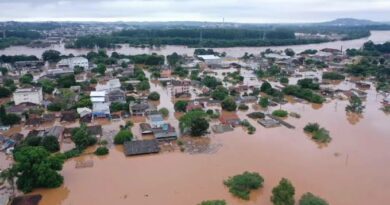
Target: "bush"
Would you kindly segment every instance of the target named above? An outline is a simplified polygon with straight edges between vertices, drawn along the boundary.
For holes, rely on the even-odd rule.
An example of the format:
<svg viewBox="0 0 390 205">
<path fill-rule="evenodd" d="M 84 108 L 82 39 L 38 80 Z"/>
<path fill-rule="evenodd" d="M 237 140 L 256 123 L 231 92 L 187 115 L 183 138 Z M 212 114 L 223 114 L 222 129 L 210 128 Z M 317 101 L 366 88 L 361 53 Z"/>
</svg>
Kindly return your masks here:
<svg viewBox="0 0 390 205">
<path fill-rule="evenodd" d="M 308 193 L 303 194 L 299 201 L 299 205 L 329 205 L 325 200 L 312 194 L 313 193 L 308 192 Z"/>
<path fill-rule="evenodd" d="M 209 115 L 213 115 L 214 113 L 215 112 L 211 109 L 209 109 L 205 112 Z"/>
<path fill-rule="evenodd" d="M 312 90 L 308 89 L 301 88 L 300 86 L 293 85 L 289 85 L 284 88 L 283 91 L 285 94 L 294 96 L 308 101 L 314 103 L 322 104 L 325 100 L 323 97 L 313 92 Z"/>
<path fill-rule="evenodd" d="M 245 104 L 240 104 L 238 107 L 239 110 L 248 110 L 249 108 L 250 107 Z"/>
<path fill-rule="evenodd" d="M 94 153 L 99 156 L 106 155 L 109 153 L 109 149 L 107 147 L 101 146 L 103 147 L 98 147 Z"/>
<path fill-rule="evenodd" d="M 133 137 L 133 135 L 129 130 L 125 129 L 120 131 L 119 131 L 115 137 L 114 138 L 114 144 L 124 144 L 125 141 L 131 141 Z"/>
<path fill-rule="evenodd" d="M 78 150 L 80 149 L 75 148 L 75 149 L 70 150 L 63 153 L 63 154 L 65 158 L 65 159 L 69 159 L 75 157 L 77 157 L 81 155 L 82 151 Z"/>
<path fill-rule="evenodd" d="M 166 108 L 161 108 L 160 110 L 159 108 L 159 113 L 161 113 L 163 117 L 168 117 L 169 115 L 169 110 Z"/>
<path fill-rule="evenodd" d="M 259 101 L 259 105 L 263 108 L 267 108 L 269 105 L 269 101 L 268 97 L 261 97 Z"/>
<path fill-rule="evenodd" d="M 281 117 L 287 117 L 288 116 L 288 112 L 284 110 L 276 110 L 272 112 L 273 117 L 274 116 Z"/>
<path fill-rule="evenodd" d="M 157 101 L 160 100 L 160 94 L 157 92 L 153 92 L 149 94 L 148 99 L 153 101 Z"/>
<path fill-rule="evenodd" d="M 200 205 L 226 205 L 226 201 L 222 200 L 207 200 L 209 201 L 204 201 L 199 204 Z"/>
<path fill-rule="evenodd" d="M 334 80 L 344 80 L 345 78 L 345 76 L 339 73 L 335 72 L 324 72 L 322 76 L 323 79 Z"/>
<path fill-rule="evenodd" d="M 62 109 L 62 107 L 60 103 L 52 103 L 48 105 L 47 108 L 48 111 L 57 112 L 61 111 Z"/>
<path fill-rule="evenodd" d="M 229 186 L 229 192 L 238 197 L 247 200 L 249 200 L 249 195 L 251 190 L 257 189 L 263 186 L 264 178 L 257 173 L 253 172 L 254 173 L 248 172 L 244 172 L 243 174 L 234 176 L 233 177 L 229 177 L 229 179 L 224 181 L 224 183 L 228 188 Z"/>
<path fill-rule="evenodd" d="M 205 134 L 206 134 L 209 127 L 209 125 L 208 121 L 204 118 L 198 118 L 194 120 L 192 120 L 191 125 L 191 136 L 195 136 L 195 137 L 204 135 Z"/>
<path fill-rule="evenodd" d="M 231 111 L 236 111 L 237 107 L 236 103 L 233 97 L 227 97 L 226 99 L 222 101 L 221 106 L 223 110 L 229 111 L 233 112 Z"/>
<path fill-rule="evenodd" d="M 329 134 L 329 131 L 324 128 L 320 128 L 319 130 L 314 132 L 312 138 L 314 140 L 319 143 L 329 143 L 331 140 L 331 138 Z"/>
<path fill-rule="evenodd" d="M 50 152 L 58 152 L 60 149 L 60 145 L 56 137 L 52 136 L 45 136 L 47 137 L 43 137 L 40 144 L 47 150 Z"/>
<path fill-rule="evenodd" d="M 282 178 L 282 179 L 279 183 L 279 185 L 273 188 L 272 191 L 271 201 L 272 201 L 274 205 L 294 205 L 295 203 L 294 197 L 295 193 L 295 189 L 294 187 L 288 179 Z"/>
<path fill-rule="evenodd" d="M 287 77 L 284 77 L 280 78 L 280 83 L 283 84 L 288 84 L 289 83 L 289 79 Z"/>
<path fill-rule="evenodd" d="M 304 128 L 304 131 L 307 132 L 312 133 L 319 130 L 320 128 L 319 124 L 317 123 L 311 123 L 307 124 Z"/>
</svg>

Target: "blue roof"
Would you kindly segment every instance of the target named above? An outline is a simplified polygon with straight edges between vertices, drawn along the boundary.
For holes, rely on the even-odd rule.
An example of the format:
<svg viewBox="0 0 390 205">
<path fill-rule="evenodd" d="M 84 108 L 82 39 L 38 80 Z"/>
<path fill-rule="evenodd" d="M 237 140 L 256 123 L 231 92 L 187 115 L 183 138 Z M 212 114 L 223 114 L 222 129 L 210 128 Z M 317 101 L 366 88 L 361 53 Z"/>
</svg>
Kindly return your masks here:
<svg viewBox="0 0 390 205">
<path fill-rule="evenodd" d="M 163 118 L 162 115 L 150 115 L 149 117 L 152 122 L 160 122 L 165 120 Z"/>
</svg>

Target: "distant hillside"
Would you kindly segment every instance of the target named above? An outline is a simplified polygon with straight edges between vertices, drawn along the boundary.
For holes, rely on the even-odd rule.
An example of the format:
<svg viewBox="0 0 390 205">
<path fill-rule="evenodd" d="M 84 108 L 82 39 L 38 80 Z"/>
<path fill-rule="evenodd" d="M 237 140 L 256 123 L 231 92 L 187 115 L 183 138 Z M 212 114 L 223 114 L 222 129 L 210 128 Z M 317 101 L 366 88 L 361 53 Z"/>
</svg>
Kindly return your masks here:
<svg viewBox="0 0 390 205">
<path fill-rule="evenodd" d="M 336 19 L 332 21 L 321 23 L 321 25 L 332 26 L 366 26 L 377 25 L 386 24 L 384 23 L 376 22 L 369 20 L 360 19 L 346 18 L 339 18 L 341 19 Z"/>
</svg>

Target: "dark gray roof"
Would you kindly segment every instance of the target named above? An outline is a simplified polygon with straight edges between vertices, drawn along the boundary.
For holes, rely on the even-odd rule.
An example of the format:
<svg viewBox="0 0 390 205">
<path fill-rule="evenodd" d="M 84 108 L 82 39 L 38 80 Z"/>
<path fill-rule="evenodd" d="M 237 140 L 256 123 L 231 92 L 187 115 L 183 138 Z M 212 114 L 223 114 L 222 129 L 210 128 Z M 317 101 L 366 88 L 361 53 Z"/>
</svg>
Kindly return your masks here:
<svg viewBox="0 0 390 205">
<path fill-rule="evenodd" d="M 126 156 L 139 155 L 145 154 L 158 153 L 160 150 L 160 148 L 157 140 L 145 140 L 143 141 L 128 141 L 124 143 L 124 152 Z"/>
</svg>

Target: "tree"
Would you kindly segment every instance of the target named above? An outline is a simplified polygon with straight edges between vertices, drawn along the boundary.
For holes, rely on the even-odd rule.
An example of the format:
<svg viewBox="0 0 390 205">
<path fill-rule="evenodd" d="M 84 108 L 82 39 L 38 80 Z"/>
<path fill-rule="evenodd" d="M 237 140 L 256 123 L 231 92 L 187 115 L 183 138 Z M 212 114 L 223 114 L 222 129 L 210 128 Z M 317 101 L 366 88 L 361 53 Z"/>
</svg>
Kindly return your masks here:
<svg viewBox="0 0 390 205">
<path fill-rule="evenodd" d="M 174 104 L 174 108 L 176 112 L 186 112 L 186 108 L 188 104 L 188 103 L 189 102 L 180 100 L 178 101 Z"/>
<path fill-rule="evenodd" d="M 226 201 L 224 200 L 210 200 L 206 201 L 202 201 L 199 205 L 226 205 Z"/>
<path fill-rule="evenodd" d="M 97 141 L 95 137 L 91 136 L 86 125 L 84 124 L 82 124 L 79 128 L 75 128 L 72 132 L 72 136 L 71 138 L 72 140 L 75 144 L 77 149 L 82 150 L 83 150 L 89 146 L 90 146 L 96 143 L 96 141 Z"/>
<path fill-rule="evenodd" d="M 47 50 L 42 54 L 42 58 L 44 61 L 48 61 L 52 63 L 52 62 L 56 62 L 60 61 L 61 57 L 60 58 L 61 54 L 59 51 L 53 50 Z"/>
<path fill-rule="evenodd" d="M 13 165 L 18 172 L 17 183 L 18 188 L 24 192 L 31 192 L 35 188 L 55 188 L 60 186 L 63 182 L 63 177 L 57 172 L 62 170 L 62 166 L 64 162 L 63 158 L 57 155 L 52 155 L 46 150 L 41 146 L 35 147 L 27 146 L 22 148 L 14 153 L 15 165 Z"/>
<path fill-rule="evenodd" d="M 191 136 L 201 136 L 207 133 L 208 127 L 209 129 L 209 124 L 207 120 L 204 118 L 198 118 L 200 119 L 193 120 L 191 123 Z"/>
<path fill-rule="evenodd" d="M 137 86 L 137 90 L 141 91 L 145 91 L 150 89 L 150 85 L 148 80 L 143 80 L 145 81 L 141 81 Z"/>
<path fill-rule="evenodd" d="M 284 77 L 280 78 L 280 83 L 283 84 L 288 84 L 289 83 L 289 79 L 287 77 Z"/>
<path fill-rule="evenodd" d="M 319 197 L 312 194 L 313 193 L 308 192 L 308 193 L 303 194 L 299 201 L 299 205 L 330 205 L 325 200 Z"/>
<path fill-rule="evenodd" d="M 274 110 L 272 113 L 273 116 L 282 117 L 287 117 L 288 113 L 287 111 L 279 109 L 280 110 Z"/>
<path fill-rule="evenodd" d="M 261 86 L 260 89 L 260 91 L 265 93 L 269 93 L 270 90 L 272 90 L 272 86 L 268 81 L 264 81 Z"/>
<path fill-rule="evenodd" d="M 8 89 L 4 87 L 1 87 L 0 85 L 0 98 L 10 97 L 9 96 L 11 95 L 11 91 Z"/>
<path fill-rule="evenodd" d="M 221 106 L 223 110 L 229 111 L 233 112 L 231 111 L 236 111 L 237 107 L 237 105 L 233 97 L 227 97 L 226 99 L 222 101 Z"/>
<path fill-rule="evenodd" d="M 47 106 L 47 110 L 50 111 L 54 112 L 58 112 L 62 110 L 62 105 L 59 103 L 51 103 Z"/>
<path fill-rule="evenodd" d="M 364 108 L 364 106 L 362 104 L 362 100 L 358 97 L 354 95 L 349 99 L 349 105 L 347 105 L 346 110 L 348 112 L 358 113 L 359 114 L 363 112 Z"/>
<path fill-rule="evenodd" d="M 1 120 L 4 125 L 8 125 L 13 126 L 11 125 L 19 124 L 21 120 L 21 119 L 18 115 L 14 114 L 10 113 L 12 114 L 7 114 L 2 118 L 1 119 Z"/>
<path fill-rule="evenodd" d="M 162 108 L 158 110 L 160 114 L 162 114 L 163 117 L 168 117 L 169 115 L 169 110 L 166 108 Z"/>
<path fill-rule="evenodd" d="M 106 66 L 103 64 L 98 64 L 97 68 L 97 72 L 102 75 L 104 75 L 106 71 Z"/>
<path fill-rule="evenodd" d="M 0 67 L 0 71 L 2 75 L 2 76 L 6 76 L 8 72 L 8 69 L 4 67 Z"/>
<path fill-rule="evenodd" d="M 267 108 L 269 105 L 269 101 L 268 97 L 261 97 L 259 101 L 259 105 L 263 108 Z"/>
<path fill-rule="evenodd" d="M 279 185 L 273 188 L 272 191 L 271 201 L 272 201 L 274 205 L 294 205 L 295 202 L 294 197 L 295 193 L 295 189 L 289 180 L 282 178 L 280 182 L 279 181 Z"/>
<path fill-rule="evenodd" d="M 67 75 L 59 77 L 57 80 L 57 84 L 59 88 L 70 88 L 72 86 L 76 85 L 76 82 L 75 77 L 72 73 L 71 75 Z"/>
<path fill-rule="evenodd" d="M 45 136 L 41 141 L 41 146 L 42 146 L 47 150 L 50 152 L 56 152 L 60 150 L 60 145 L 56 137 L 54 136 Z"/>
<path fill-rule="evenodd" d="M 128 129 L 125 129 L 121 130 L 115 135 L 114 140 L 114 144 L 124 144 L 124 142 L 129 141 L 131 141 L 133 137 L 133 135 Z"/>
<path fill-rule="evenodd" d="M 180 55 L 179 55 L 175 52 L 170 55 L 167 55 L 167 60 L 169 65 L 174 66 L 178 65 L 178 63 L 184 58 Z"/>
<path fill-rule="evenodd" d="M 229 177 L 229 179 L 224 181 L 224 183 L 228 188 L 229 186 L 229 192 L 238 197 L 247 200 L 249 200 L 250 191 L 262 187 L 263 185 L 264 180 L 262 176 L 255 172 L 244 172 L 243 174 L 234 176 L 233 177 Z"/>
<path fill-rule="evenodd" d="M 284 49 L 286 50 L 284 51 L 286 55 L 291 57 L 295 56 L 295 53 L 293 49 L 290 48 L 286 48 L 288 49 Z"/>
<path fill-rule="evenodd" d="M 90 97 L 86 96 L 82 98 L 76 103 L 76 107 L 78 108 L 82 108 L 85 107 L 92 108 L 92 103 L 90 99 Z"/>
<path fill-rule="evenodd" d="M 19 82 L 23 84 L 32 84 L 33 80 L 33 75 L 28 73 L 26 74 L 25 74 L 21 77 L 19 78 Z"/>
<path fill-rule="evenodd" d="M 218 80 L 218 79 L 212 76 L 205 76 L 202 81 L 203 84 L 207 87 L 211 89 L 215 89 L 218 85 L 222 85 L 223 84 L 219 81 Z"/>
<path fill-rule="evenodd" d="M 206 118 L 207 116 L 207 115 L 204 111 L 200 110 L 193 110 L 186 113 L 181 118 L 180 116 L 179 122 L 179 126 L 182 131 L 190 131 L 190 130 L 192 126 L 192 122 L 198 120 L 202 118 Z"/>
<path fill-rule="evenodd" d="M 148 95 L 148 99 L 153 101 L 157 101 L 160 100 L 160 94 L 159 93 L 154 91 L 155 92 L 153 92 Z"/>
<path fill-rule="evenodd" d="M 51 80 L 47 79 L 42 79 L 44 80 L 40 80 L 39 82 L 42 87 L 43 92 L 49 94 L 51 94 L 54 90 L 56 85 L 54 84 L 56 83 Z"/>
<path fill-rule="evenodd" d="M 222 101 L 223 100 L 229 95 L 229 90 L 222 86 L 217 86 L 217 88 L 213 91 L 211 95 L 213 99 L 220 100 Z"/>
</svg>

